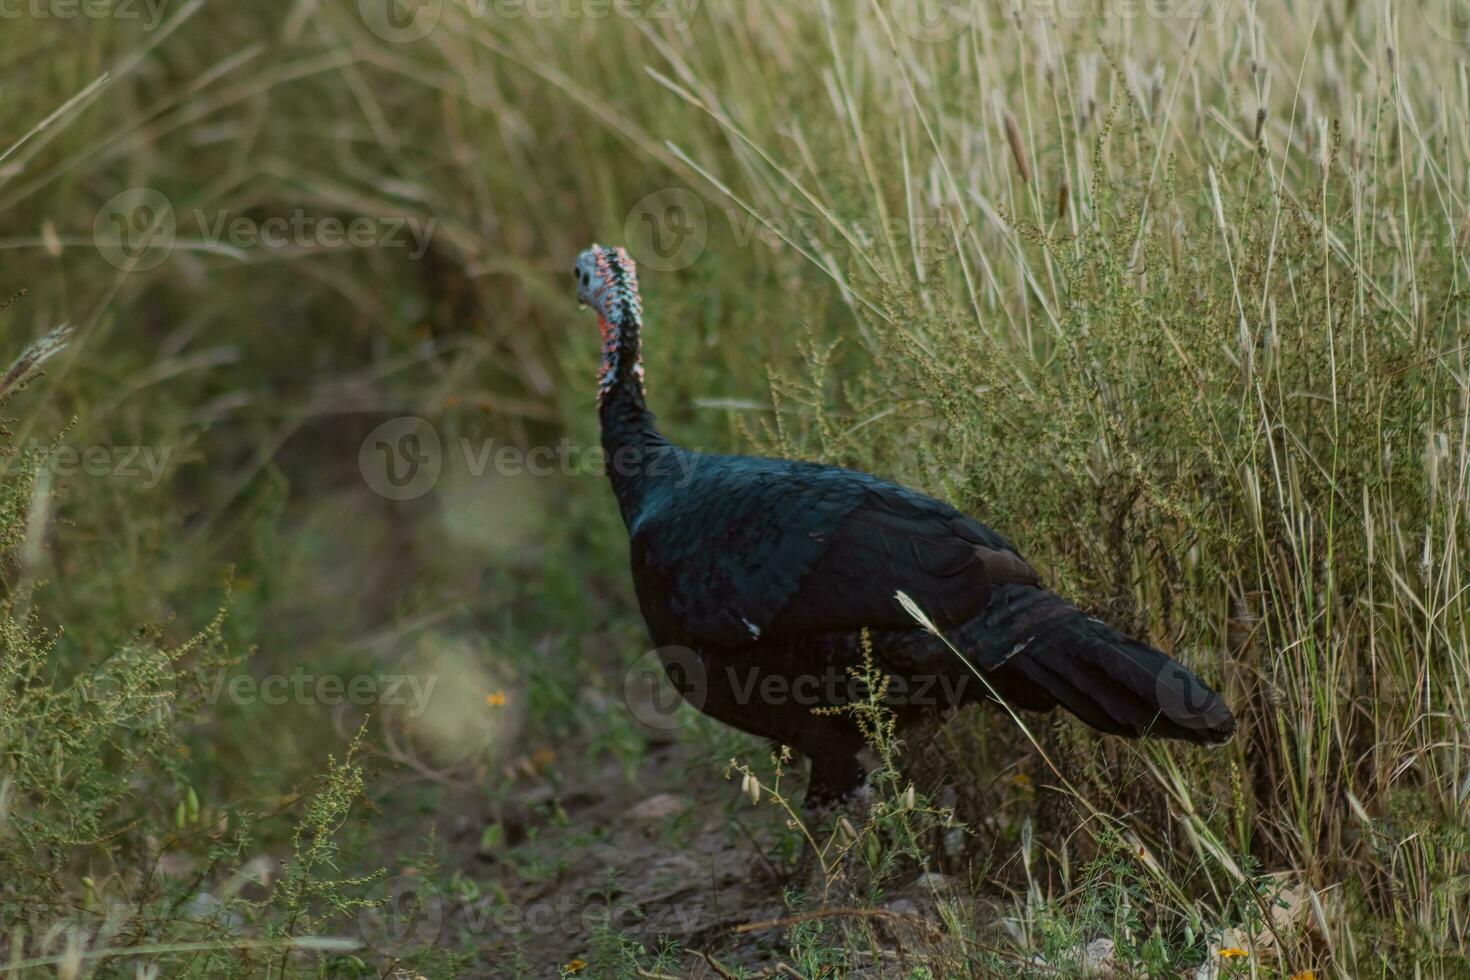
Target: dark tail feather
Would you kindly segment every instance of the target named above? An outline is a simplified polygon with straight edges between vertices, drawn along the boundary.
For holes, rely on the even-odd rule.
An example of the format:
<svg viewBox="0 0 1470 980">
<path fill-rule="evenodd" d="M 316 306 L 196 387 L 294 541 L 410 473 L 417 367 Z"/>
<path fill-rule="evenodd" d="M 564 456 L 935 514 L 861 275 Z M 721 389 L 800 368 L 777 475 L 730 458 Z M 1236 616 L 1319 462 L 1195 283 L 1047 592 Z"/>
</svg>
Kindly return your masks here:
<svg viewBox="0 0 1470 980">
<path fill-rule="evenodd" d="M 999 587 L 984 613 L 951 635 L 1001 695 L 1021 708 L 1034 709 L 1060 704 L 1090 726 L 1103 732 L 1134 737 L 1149 735 L 1205 744 L 1222 743 L 1233 734 L 1236 722 L 1225 703 L 1188 669 L 1159 651 L 1128 638 L 1095 619 L 1090 618 L 1054 594 L 1031 586 L 1009 585 Z"/>
</svg>

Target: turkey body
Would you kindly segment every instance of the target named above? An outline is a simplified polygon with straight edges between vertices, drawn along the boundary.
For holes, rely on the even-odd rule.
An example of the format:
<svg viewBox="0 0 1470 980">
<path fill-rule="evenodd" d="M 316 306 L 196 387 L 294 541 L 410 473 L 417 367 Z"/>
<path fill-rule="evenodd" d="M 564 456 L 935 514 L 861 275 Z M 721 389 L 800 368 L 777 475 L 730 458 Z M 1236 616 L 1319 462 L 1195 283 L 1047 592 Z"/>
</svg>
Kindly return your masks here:
<svg viewBox="0 0 1470 980">
<path fill-rule="evenodd" d="M 665 442 L 645 447 L 641 491 L 626 512 L 633 578 L 643 616 L 675 683 L 698 709 L 736 728 L 792 746 L 813 761 L 808 801 L 843 798 L 861 783 L 863 737 L 849 716 L 816 712 L 866 695 L 853 678 L 863 659 L 863 632 L 866 628 L 874 662 L 889 677 L 888 702 L 904 721 L 997 696 L 1019 710 L 1045 711 L 1061 705 L 1097 730 L 1123 736 L 1153 735 L 1203 743 L 1224 741 L 1235 727 L 1226 705 L 1187 669 L 1158 651 L 1127 638 L 1047 591 L 1010 542 L 983 524 L 933 498 L 858 471 L 790 460 L 695 453 Z M 944 634 L 944 640 L 918 625 L 896 596 L 906 593 Z"/>
<path fill-rule="evenodd" d="M 610 481 L 629 535 L 632 575 L 642 613 L 670 678 L 693 706 L 724 723 L 793 747 L 813 762 L 807 803 L 841 800 L 861 784 L 863 736 L 849 713 L 830 712 L 866 695 L 852 683 L 868 637 L 874 663 L 889 679 L 885 698 L 903 722 L 944 716 L 950 708 L 990 698 L 1022 710 L 1042 712 L 1061 706 L 1100 732 L 1135 737 L 1151 735 L 1207 744 L 1226 740 L 1236 724 L 1224 702 L 1182 665 L 1081 612 L 1048 590 L 1007 539 L 943 502 L 864 473 L 806 462 L 691 452 L 664 439 L 645 403 L 641 354 L 642 306 L 634 263 L 623 249 L 592 246 L 577 259 L 578 299 L 597 310 L 603 356 L 598 381 L 599 416 Z M 920 627 L 896 596 L 904 592 L 943 635 Z"/>
</svg>

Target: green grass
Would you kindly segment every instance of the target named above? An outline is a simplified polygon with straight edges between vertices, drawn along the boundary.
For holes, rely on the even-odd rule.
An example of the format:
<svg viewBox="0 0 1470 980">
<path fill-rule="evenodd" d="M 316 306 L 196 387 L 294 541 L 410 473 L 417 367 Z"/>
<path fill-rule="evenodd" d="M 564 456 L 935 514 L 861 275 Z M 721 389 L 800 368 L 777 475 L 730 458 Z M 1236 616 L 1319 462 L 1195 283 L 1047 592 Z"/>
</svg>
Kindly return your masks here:
<svg viewBox="0 0 1470 980">
<path fill-rule="evenodd" d="M 1470 750 L 1464 557 L 1470 488 L 1465 263 L 1470 117 L 1465 38 L 1436 7 L 1060 4 L 1052 21 L 978 5 L 947 39 L 904 31 L 904 4 L 706 0 L 677 16 L 593 16 L 575 4 L 549 20 L 448 0 L 432 32 L 402 44 L 375 35 L 354 4 L 251 9 L 205 2 L 168 7 L 160 24 L 120 16 L 7 20 L 0 57 L 1 293 L 27 292 L 0 314 L 5 363 L 61 322 L 79 329 L 38 380 L 6 400 L 0 528 L 7 623 L 0 635 L 0 943 L 17 963 L 65 957 L 70 928 L 92 949 L 134 949 L 59 972 L 159 964 L 164 973 L 379 971 L 372 953 L 229 952 L 253 943 L 345 935 L 368 876 L 419 850 L 441 780 L 487 788 L 546 748 L 639 765 L 647 738 L 619 709 L 623 670 L 645 647 L 625 567 L 623 532 L 598 475 L 446 477 L 429 497 L 393 504 L 364 489 L 357 448 L 377 423 L 408 413 L 431 420 L 453 459 L 460 441 L 595 447 L 595 326 L 576 307 L 566 270 L 588 242 L 629 243 L 643 264 L 649 393 L 667 434 L 693 447 L 766 451 L 858 466 L 940 495 L 1006 532 L 1060 591 L 1192 664 L 1234 704 L 1242 727 L 1223 752 L 1100 741 L 1073 722 L 966 714 L 942 738 L 962 819 L 975 830 L 974 906 L 948 909 L 934 964 L 1013 970 L 1036 954 L 1071 971 L 1084 944 L 1106 936 L 1128 971 L 1167 976 L 1209 962 L 1236 976 L 1460 976 L 1467 968 L 1466 775 Z M 392 708 L 209 699 L 217 677 L 287 675 L 299 668 L 348 677 L 429 674 L 470 695 L 429 730 Z M 428 248 L 327 247 L 316 230 L 283 249 L 208 237 L 238 217 L 254 228 L 294 215 L 433 223 Z M 99 211 L 130 186 L 162 193 L 177 223 L 174 250 L 147 271 L 120 270 L 93 241 Z M 792 932 L 785 955 L 806 976 L 872 944 L 869 925 L 824 921 Z M 59 469 L 57 447 L 147 447 L 166 460 L 159 479 Z M 703 244 L 662 263 L 647 232 L 689 201 Z M 742 744 L 699 724 L 684 737 L 713 781 Z M 280 863 L 271 889 L 240 877 L 263 854 Z M 640 955 L 610 933 L 597 941 L 599 963 Z M 510 702 L 488 728 L 475 698 L 492 689 Z M 215 915 L 188 904 L 202 884 L 222 903 Z"/>
</svg>

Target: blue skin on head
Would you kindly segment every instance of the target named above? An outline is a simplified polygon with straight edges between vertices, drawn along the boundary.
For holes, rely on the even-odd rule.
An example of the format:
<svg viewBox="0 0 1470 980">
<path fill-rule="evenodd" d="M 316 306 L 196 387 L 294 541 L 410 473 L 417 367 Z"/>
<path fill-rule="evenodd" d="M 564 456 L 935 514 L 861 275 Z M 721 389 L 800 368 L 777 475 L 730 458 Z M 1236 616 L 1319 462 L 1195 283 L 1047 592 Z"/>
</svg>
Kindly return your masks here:
<svg viewBox="0 0 1470 980">
<path fill-rule="evenodd" d="M 624 249 L 594 245 L 579 255 L 573 271 L 578 283 L 578 300 L 591 307 L 609 324 L 620 327 L 641 317 L 641 303 L 639 298 L 636 264 Z"/>
</svg>

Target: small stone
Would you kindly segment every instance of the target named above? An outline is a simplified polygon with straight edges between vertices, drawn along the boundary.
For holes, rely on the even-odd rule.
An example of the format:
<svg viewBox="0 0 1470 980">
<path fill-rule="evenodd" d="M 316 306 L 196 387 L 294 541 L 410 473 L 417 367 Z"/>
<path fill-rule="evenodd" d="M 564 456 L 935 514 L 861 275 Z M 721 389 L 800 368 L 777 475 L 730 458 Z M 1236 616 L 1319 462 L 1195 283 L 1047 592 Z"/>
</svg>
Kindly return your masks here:
<svg viewBox="0 0 1470 980">
<path fill-rule="evenodd" d="M 1114 940 L 1100 937 L 1092 940 L 1086 945 L 1085 950 L 1086 969 L 1090 975 L 1101 976 L 1108 976 L 1112 974 L 1116 965 Z"/>
<path fill-rule="evenodd" d="M 683 812 L 689 806 L 686 800 L 674 794 L 660 793 L 648 798 L 631 808 L 626 814 L 630 819 L 638 821 L 652 821 L 666 819 Z"/>
<path fill-rule="evenodd" d="M 898 898 L 888 903 L 886 907 L 888 911 L 896 915 L 909 916 L 918 915 L 919 911 L 915 903 L 905 898 Z"/>
<path fill-rule="evenodd" d="M 199 891 L 192 896 L 183 908 L 191 918 L 213 922 L 235 928 L 244 926 L 244 919 L 239 913 L 228 910 L 222 901 L 207 891 Z"/>
</svg>

